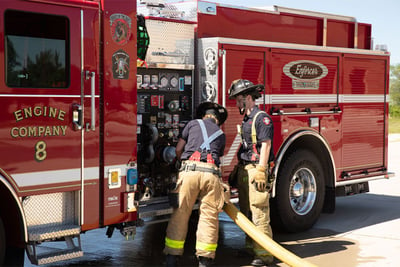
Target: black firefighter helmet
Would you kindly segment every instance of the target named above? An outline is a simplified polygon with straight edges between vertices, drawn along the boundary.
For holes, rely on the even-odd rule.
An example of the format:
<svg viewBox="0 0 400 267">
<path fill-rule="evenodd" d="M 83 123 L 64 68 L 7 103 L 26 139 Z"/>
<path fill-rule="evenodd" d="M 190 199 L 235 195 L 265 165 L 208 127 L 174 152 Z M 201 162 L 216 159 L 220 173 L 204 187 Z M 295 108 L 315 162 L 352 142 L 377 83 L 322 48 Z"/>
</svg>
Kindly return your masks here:
<svg viewBox="0 0 400 267">
<path fill-rule="evenodd" d="M 251 81 L 243 79 L 237 79 L 232 82 L 229 91 L 229 99 L 234 99 L 236 96 L 241 95 L 252 95 L 256 97 L 254 98 L 257 98 L 261 96 L 261 92 L 264 90 L 264 86 L 265 85 L 261 84 L 254 85 Z"/>
<path fill-rule="evenodd" d="M 219 122 L 219 125 L 221 125 L 224 123 L 228 116 L 227 111 L 224 107 L 216 103 L 210 102 L 204 102 L 200 104 L 199 104 L 196 110 L 196 119 L 202 119 L 206 114 L 210 114 L 215 115 Z"/>
</svg>

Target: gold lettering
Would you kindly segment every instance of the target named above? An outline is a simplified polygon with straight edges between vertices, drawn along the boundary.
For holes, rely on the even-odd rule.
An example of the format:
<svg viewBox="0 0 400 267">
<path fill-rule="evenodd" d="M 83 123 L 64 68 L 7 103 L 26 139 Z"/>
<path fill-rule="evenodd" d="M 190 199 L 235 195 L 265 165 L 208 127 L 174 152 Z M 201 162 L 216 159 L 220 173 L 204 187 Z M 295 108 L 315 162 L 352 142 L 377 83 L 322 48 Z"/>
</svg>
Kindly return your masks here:
<svg viewBox="0 0 400 267">
<path fill-rule="evenodd" d="M 60 130 L 60 126 L 53 126 L 53 135 L 58 136 L 59 136 Z"/>
<path fill-rule="evenodd" d="M 20 128 L 19 129 L 19 136 L 21 137 L 25 137 L 26 136 L 28 131 L 27 131 L 26 127 L 22 127 Z"/>
<path fill-rule="evenodd" d="M 48 126 L 46 126 L 46 128 L 44 136 L 46 136 L 50 135 L 51 136 L 52 135 L 51 128 Z"/>
<path fill-rule="evenodd" d="M 14 127 L 12 128 L 10 133 L 13 138 L 17 138 L 18 136 L 18 128 L 16 127 Z"/>
<path fill-rule="evenodd" d="M 61 110 L 60 109 L 58 119 L 62 121 L 64 120 L 65 111 Z"/>
<path fill-rule="evenodd" d="M 36 117 L 38 117 L 42 115 L 42 110 L 40 106 L 36 106 L 36 108 L 35 106 L 33 112 Z"/>
<path fill-rule="evenodd" d="M 60 109 L 54 107 L 48 106 L 35 106 L 33 107 L 28 107 L 18 110 L 14 111 L 14 115 L 16 122 L 21 121 L 25 119 L 32 118 L 33 116 L 38 117 L 46 117 L 58 119 L 58 120 L 63 121 L 65 120 L 65 116 L 66 112 Z"/>
<path fill-rule="evenodd" d="M 35 137 L 36 135 L 36 129 L 38 128 L 34 127 L 29 127 L 28 136 L 31 137 L 31 136 Z"/>
<path fill-rule="evenodd" d="M 58 126 L 55 125 L 51 126 L 39 126 L 19 127 L 21 128 L 15 127 L 11 128 L 10 134 L 13 138 L 24 137 L 36 137 L 57 136 L 64 136 L 66 135 L 66 131 L 68 127 L 67 125 L 62 125 Z"/>
<path fill-rule="evenodd" d="M 67 125 L 63 125 L 61 126 L 62 134 L 64 137 L 66 134 Z"/>
<path fill-rule="evenodd" d="M 23 111 L 24 109 L 25 118 L 32 117 L 32 109 L 30 106 L 29 108 L 24 108 Z"/>
<path fill-rule="evenodd" d="M 56 118 L 57 110 L 57 108 L 49 107 L 50 111 L 49 109 L 49 117 Z"/>
<path fill-rule="evenodd" d="M 44 132 L 45 131 L 45 127 L 41 126 L 38 126 L 38 136 L 42 136 L 42 135 Z"/>
<path fill-rule="evenodd" d="M 18 110 L 14 112 L 14 114 L 16 121 L 17 122 L 21 120 L 23 120 L 22 111 L 20 110 Z"/>
</svg>

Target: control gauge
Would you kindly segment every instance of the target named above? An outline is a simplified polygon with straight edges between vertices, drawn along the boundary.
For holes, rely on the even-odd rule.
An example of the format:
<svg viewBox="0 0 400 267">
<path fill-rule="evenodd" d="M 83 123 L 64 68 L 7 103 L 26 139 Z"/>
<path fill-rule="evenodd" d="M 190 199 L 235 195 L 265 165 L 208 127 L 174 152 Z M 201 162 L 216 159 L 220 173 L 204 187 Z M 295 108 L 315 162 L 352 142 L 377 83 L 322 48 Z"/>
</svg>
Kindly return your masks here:
<svg viewBox="0 0 400 267">
<path fill-rule="evenodd" d="M 165 87 L 164 88 L 168 86 L 168 78 L 166 76 L 162 76 L 160 80 L 160 83 L 161 87 Z"/>
<path fill-rule="evenodd" d="M 178 87 L 178 82 L 179 84 L 178 78 L 174 76 L 175 77 L 172 77 L 170 81 L 171 87 L 176 88 Z"/>
</svg>

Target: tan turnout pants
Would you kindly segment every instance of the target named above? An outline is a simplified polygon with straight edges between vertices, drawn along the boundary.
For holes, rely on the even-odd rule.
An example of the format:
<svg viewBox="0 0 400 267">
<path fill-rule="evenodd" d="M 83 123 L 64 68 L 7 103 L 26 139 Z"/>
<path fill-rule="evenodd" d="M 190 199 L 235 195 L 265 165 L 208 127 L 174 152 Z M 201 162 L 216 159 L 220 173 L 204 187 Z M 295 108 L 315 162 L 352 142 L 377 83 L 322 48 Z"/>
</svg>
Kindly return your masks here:
<svg viewBox="0 0 400 267">
<path fill-rule="evenodd" d="M 262 232 L 272 238 L 273 234 L 270 225 L 270 218 L 269 197 L 270 197 L 268 192 L 258 192 L 255 188 L 254 184 L 252 184 L 248 177 L 248 173 L 244 165 L 239 165 L 238 174 L 238 179 L 239 207 L 241 212 L 247 217 L 251 219 L 255 226 Z M 267 251 L 254 241 L 252 241 L 253 251 L 256 256 L 267 262 L 271 261 L 273 259 L 271 253 Z M 248 243 L 250 238 L 246 235 L 246 243 Z"/>
<path fill-rule="evenodd" d="M 180 171 L 178 180 L 179 192 L 179 207 L 174 210 L 167 227 L 164 252 L 165 254 L 178 255 L 182 255 L 184 250 L 184 244 L 188 229 L 188 222 L 194 205 L 197 199 L 200 199 L 199 218 L 196 235 L 196 255 L 211 258 L 215 258 L 215 252 L 217 247 L 219 223 L 218 219 L 218 215 L 222 210 L 224 203 L 224 195 L 222 186 L 218 175 L 209 172 L 191 171 Z M 202 167 L 208 167 L 216 168 L 214 164 L 192 161 L 185 161 L 186 164 L 195 164 Z"/>
</svg>

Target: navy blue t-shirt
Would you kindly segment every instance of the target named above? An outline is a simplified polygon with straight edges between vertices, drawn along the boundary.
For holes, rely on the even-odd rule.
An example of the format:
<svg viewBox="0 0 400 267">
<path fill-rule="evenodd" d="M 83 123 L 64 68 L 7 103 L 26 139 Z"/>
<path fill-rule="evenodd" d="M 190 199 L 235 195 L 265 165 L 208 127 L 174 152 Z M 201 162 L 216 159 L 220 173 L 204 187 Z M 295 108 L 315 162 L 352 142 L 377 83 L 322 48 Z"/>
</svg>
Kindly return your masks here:
<svg viewBox="0 0 400 267">
<path fill-rule="evenodd" d="M 245 161 L 252 161 L 253 150 L 253 146 L 251 134 L 251 130 L 254 116 L 261 110 L 256 106 L 255 106 L 249 116 L 246 114 L 243 119 L 242 124 L 242 137 L 244 141 L 241 146 L 238 152 L 238 158 Z M 262 141 L 263 142 L 271 139 L 271 146 L 269 158 L 269 162 L 274 160 L 273 148 L 272 144 L 273 136 L 273 124 L 271 118 L 265 112 L 261 112 L 256 119 L 255 125 L 257 141 L 256 147 L 259 155 Z M 254 162 L 258 163 L 259 159 Z"/>
<path fill-rule="evenodd" d="M 189 159 L 192 154 L 200 148 L 204 141 L 202 131 L 199 122 L 196 120 L 192 120 L 184 128 L 180 137 L 186 142 L 183 153 L 182 152 L 181 160 L 185 160 Z M 220 157 L 223 156 L 225 145 L 226 139 L 225 134 L 222 134 L 215 139 L 215 140 L 211 142 L 210 147 L 210 151 L 216 165 L 219 166 L 220 162 Z M 208 118 L 203 120 L 208 136 L 210 136 L 217 131 L 221 129 L 220 128 L 213 119 Z M 202 151 L 201 156 L 201 161 L 207 162 L 207 151 Z"/>
</svg>

